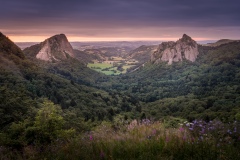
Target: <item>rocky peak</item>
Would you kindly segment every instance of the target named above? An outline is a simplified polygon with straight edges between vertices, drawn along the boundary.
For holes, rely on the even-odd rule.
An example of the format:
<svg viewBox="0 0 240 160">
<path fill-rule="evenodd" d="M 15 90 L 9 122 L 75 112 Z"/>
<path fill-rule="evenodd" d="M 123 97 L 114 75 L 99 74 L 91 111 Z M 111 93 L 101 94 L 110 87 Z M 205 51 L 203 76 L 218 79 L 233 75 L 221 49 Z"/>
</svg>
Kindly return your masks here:
<svg viewBox="0 0 240 160">
<path fill-rule="evenodd" d="M 164 42 L 160 44 L 156 52 L 154 52 L 151 56 L 151 61 L 158 63 L 161 61 L 166 61 L 170 65 L 174 62 L 182 61 L 185 59 L 194 62 L 196 59 L 198 54 L 199 54 L 198 50 L 198 46 L 196 42 L 189 36 L 185 34 L 183 34 L 182 38 L 175 42 L 172 41 L 168 42 Z"/>
<path fill-rule="evenodd" d="M 192 41 L 192 38 L 189 36 L 185 34 L 184 33 L 181 39 L 183 41 Z"/>
<path fill-rule="evenodd" d="M 70 57 L 74 57 L 74 52 L 72 47 L 67 38 L 64 34 L 60 34 L 51 37 L 47 39 L 39 45 L 41 46 L 39 51 L 36 55 L 36 58 L 47 61 L 59 61 L 67 59 L 70 55 Z"/>
</svg>

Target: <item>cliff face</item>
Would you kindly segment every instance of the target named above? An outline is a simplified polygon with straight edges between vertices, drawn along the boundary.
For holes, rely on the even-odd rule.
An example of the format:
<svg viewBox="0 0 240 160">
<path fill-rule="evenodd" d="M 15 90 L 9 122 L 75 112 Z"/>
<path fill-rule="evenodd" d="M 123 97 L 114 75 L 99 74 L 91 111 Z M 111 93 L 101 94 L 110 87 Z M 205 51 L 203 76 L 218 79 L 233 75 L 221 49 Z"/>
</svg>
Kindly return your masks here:
<svg viewBox="0 0 240 160">
<path fill-rule="evenodd" d="M 71 45 L 68 41 L 66 36 L 63 34 L 58 34 L 60 35 L 56 35 L 45 40 L 45 41 L 40 44 L 40 50 L 37 52 L 36 57 L 38 59 L 40 59 L 46 61 L 59 61 L 64 60 L 68 58 L 68 56 L 74 57 L 74 54 L 73 49 Z"/>
<path fill-rule="evenodd" d="M 184 34 L 182 38 L 175 42 L 169 41 L 171 42 L 164 42 L 159 45 L 157 51 L 155 52 L 151 55 L 151 61 L 155 63 L 158 63 L 162 61 L 168 62 L 169 66 L 170 65 L 174 62 L 182 61 L 185 59 L 190 61 L 193 62 L 195 61 L 199 53 L 198 50 L 198 46 L 196 42 L 190 37 L 185 34 Z"/>
</svg>

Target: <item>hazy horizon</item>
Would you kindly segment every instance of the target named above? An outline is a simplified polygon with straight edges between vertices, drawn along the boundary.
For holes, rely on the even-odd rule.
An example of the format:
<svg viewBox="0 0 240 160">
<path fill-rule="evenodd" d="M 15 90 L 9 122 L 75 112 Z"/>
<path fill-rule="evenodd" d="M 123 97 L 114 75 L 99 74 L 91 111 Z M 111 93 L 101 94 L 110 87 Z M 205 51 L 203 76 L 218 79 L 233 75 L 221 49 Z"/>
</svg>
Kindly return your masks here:
<svg viewBox="0 0 240 160">
<path fill-rule="evenodd" d="M 166 38 L 129 38 L 90 38 L 78 39 L 70 37 L 66 35 L 70 43 L 71 42 L 137 42 L 144 41 L 149 42 L 162 41 L 176 41 L 182 37 L 182 34 L 180 37 Z M 48 36 L 33 38 L 29 38 L 29 36 L 21 36 L 21 37 L 20 41 L 18 38 L 6 35 L 9 38 L 14 42 L 19 43 L 25 43 L 29 42 L 30 43 L 32 42 L 37 43 L 42 42 L 51 37 L 55 35 L 52 35 Z M 190 36 L 192 35 L 189 35 L 192 39 L 198 42 L 207 41 L 217 41 L 221 39 L 229 39 L 231 38 L 226 38 L 215 39 L 211 39 L 195 38 Z M 232 40 L 239 40 L 237 39 L 231 39 Z M 33 39 L 35 40 L 32 40 Z"/>
<path fill-rule="evenodd" d="M 108 43 L 112 43 L 127 42 L 131 43 L 132 42 L 161 42 L 159 43 L 163 42 L 167 42 L 169 40 L 120 40 L 122 41 L 118 40 L 114 41 L 113 39 L 113 41 L 105 40 L 105 41 L 103 40 L 101 41 L 68 41 L 71 43 L 104 43 L 104 42 Z M 215 40 L 204 40 L 196 41 L 196 42 L 201 44 L 201 43 L 203 44 L 216 42 L 217 41 L 222 39 L 217 39 Z M 47 39 L 45 39 L 41 41 L 21 41 L 23 42 L 19 41 L 12 41 L 15 43 L 35 43 L 35 44 L 43 42 L 45 40 Z M 238 39 L 229 39 L 232 40 L 240 40 Z M 9 38 L 11 39 L 10 36 Z M 177 40 L 180 38 L 176 39 Z M 174 41 L 176 40 L 171 40 Z"/>
</svg>

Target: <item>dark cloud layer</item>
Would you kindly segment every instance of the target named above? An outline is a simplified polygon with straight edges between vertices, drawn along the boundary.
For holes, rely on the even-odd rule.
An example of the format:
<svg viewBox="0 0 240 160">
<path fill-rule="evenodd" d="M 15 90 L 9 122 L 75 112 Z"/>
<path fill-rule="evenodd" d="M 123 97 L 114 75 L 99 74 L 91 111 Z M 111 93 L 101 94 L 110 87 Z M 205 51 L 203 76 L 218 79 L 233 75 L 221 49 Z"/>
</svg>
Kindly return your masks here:
<svg viewBox="0 0 240 160">
<path fill-rule="evenodd" d="M 143 27 L 183 27 L 188 28 L 195 27 L 199 28 L 204 27 L 240 27 L 240 0 L 203 0 L 199 1 L 193 0 L 67 0 L 9 0 L 7 1 L 2 1 L 0 7 L 0 30 L 7 30 L 13 34 L 22 34 L 26 32 L 30 33 L 36 30 L 50 32 L 55 29 L 58 30 L 68 29 L 69 33 L 71 32 L 70 27 L 73 33 L 80 34 L 82 30 L 86 29 L 87 30 L 86 34 L 94 33 L 91 31 L 103 28 L 104 29 L 111 29 L 116 28 L 116 32 L 124 28 L 138 28 L 139 30 Z"/>
</svg>

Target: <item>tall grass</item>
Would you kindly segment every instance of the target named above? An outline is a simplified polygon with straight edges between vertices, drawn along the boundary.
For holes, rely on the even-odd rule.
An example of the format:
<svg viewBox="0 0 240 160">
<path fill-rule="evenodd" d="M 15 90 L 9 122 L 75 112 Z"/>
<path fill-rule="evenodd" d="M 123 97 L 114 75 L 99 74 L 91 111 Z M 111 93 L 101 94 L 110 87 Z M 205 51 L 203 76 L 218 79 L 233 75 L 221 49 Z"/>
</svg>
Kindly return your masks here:
<svg viewBox="0 0 240 160">
<path fill-rule="evenodd" d="M 186 123 L 176 128 L 166 128 L 163 123 L 157 122 L 153 123 L 147 120 L 140 123 L 136 121 L 134 121 L 130 124 L 119 127 L 112 127 L 109 125 L 103 125 L 99 126 L 93 131 L 84 133 L 66 141 L 57 141 L 50 145 L 43 148 L 35 146 L 26 146 L 21 154 L 16 152 L 9 154 L 9 158 L 14 157 L 13 154 L 18 158 L 21 156 L 22 159 L 74 159 L 78 160 L 80 159 L 87 160 L 116 159 L 120 160 L 133 159 L 141 159 L 145 160 L 150 159 L 152 160 L 157 159 L 193 159 L 191 160 L 200 159 L 240 159 L 240 146 L 238 125 L 228 124 L 226 125 L 219 122 L 206 123 L 201 121 L 193 123 Z M 215 131 L 213 128 L 215 125 Z"/>
</svg>

